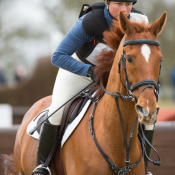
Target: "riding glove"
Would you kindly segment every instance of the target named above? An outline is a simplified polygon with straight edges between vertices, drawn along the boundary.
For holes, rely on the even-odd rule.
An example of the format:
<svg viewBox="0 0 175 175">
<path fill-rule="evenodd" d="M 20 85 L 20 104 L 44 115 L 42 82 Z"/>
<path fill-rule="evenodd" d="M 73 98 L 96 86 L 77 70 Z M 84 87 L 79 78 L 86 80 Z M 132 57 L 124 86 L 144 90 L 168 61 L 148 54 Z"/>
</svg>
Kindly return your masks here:
<svg viewBox="0 0 175 175">
<path fill-rule="evenodd" d="M 96 77 L 94 71 L 95 66 L 94 68 L 94 66 L 90 66 L 87 73 L 87 77 L 89 77 L 95 82 Z"/>
</svg>

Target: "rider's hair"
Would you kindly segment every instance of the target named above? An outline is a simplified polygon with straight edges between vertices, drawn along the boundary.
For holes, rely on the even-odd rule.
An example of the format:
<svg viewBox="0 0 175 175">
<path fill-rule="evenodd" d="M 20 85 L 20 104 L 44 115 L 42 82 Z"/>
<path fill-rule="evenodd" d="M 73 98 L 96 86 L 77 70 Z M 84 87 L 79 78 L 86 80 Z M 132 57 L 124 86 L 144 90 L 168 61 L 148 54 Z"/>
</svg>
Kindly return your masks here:
<svg viewBox="0 0 175 175">
<path fill-rule="evenodd" d="M 110 0 L 105 0 L 105 1 L 107 5 L 107 9 L 109 9 Z"/>
</svg>

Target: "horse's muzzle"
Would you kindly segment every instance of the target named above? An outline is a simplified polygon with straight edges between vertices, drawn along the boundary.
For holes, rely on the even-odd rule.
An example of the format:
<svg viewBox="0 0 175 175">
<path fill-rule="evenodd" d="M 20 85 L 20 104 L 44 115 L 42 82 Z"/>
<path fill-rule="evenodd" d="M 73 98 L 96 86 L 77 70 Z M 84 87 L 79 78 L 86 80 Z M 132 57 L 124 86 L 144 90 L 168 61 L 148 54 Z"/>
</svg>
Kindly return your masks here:
<svg viewBox="0 0 175 175">
<path fill-rule="evenodd" d="M 136 110 L 138 114 L 139 123 L 140 122 L 144 124 L 150 125 L 151 123 L 151 125 L 156 123 L 157 121 L 157 116 L 159 111 L 159 107 L 154 108 L 150 109 L 147 105 L 147 107 L 140 106 L 138 103 L 136 106 Z"/>
</svg>

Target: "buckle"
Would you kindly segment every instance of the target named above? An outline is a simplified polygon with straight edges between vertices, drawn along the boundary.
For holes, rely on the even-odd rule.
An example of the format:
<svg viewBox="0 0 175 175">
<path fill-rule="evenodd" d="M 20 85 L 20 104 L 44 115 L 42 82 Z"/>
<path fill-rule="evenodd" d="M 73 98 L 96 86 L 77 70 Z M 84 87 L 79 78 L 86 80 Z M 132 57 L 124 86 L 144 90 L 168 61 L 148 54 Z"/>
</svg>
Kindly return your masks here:
<svg viewBox="0 0 175 175">
<path fill-rule="evenodd" d="M 126 164 L 127 163 L 130 163 L 130 159 L 128 160 L 125 159 Z"/>
<path fill-rule="evenodd" d="M 126 170 L 130 171 L 131 170 L 130 167 L 126 166 L 118 172 L 118 175 L 124 175 L 124 174 Z"/>
<path fill-rule="evenodd" d="M 131 98 L 131 101 L 135 101 L 135 97 L 131 90 L 128 90 L 128 92 Z"/>
<path fill-rule="evenodd" d="M 118 175 L 123 175 L 124 175 L 124 171 L 122 170 L 121 169 L 118 173 Z M 121 174 L 121 173 L 122 173 L 123 174 Z"/>
</svg>

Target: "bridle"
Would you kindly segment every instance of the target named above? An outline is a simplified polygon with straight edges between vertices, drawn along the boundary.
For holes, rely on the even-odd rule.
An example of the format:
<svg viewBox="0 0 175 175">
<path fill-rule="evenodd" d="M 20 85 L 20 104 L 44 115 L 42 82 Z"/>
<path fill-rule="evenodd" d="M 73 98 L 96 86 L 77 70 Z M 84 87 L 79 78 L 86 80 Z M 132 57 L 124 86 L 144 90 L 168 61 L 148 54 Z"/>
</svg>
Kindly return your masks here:
<svg viewBox="0 0 175 175">
<path fill-rule="evenodd" d="M 124 54 L 124 47 L 128 45 L 146 44 L 154 45 L 156 46 L 160 46 L 160 43 L 158 41 L 150 40 L 133 40 L 125 41 L 126 39 L 126 35 L 124 40 L 123 47 L 123 52 L 121 58 L 118 63 L 118 72 L 120 75 L 120 80 L 121 78 L 121 74 L 120 70 L 121 64 L 122 63 L 125 82 L 125 87 L 127 91 L 128 95 L 130 95 L 134 98 L 133 92 L 134 90 L 139 88 L 143 86 L 144 86 L 140 92 L 139 95 L 147 88 L 152 88 L 154 91 L 157 101 L 158 101 L 158 97 L 160 86 L 160 81 L 161 65 L 160 66 L 159 71 L 159 75 L 158 82 L 154 81 L 156 80 L 149 79 L 138 82 L 132 85 L 130 84 L 127 73 L 126 66 L 126 58 Z M 124 86 L 122 79 L 121 81 L 123 85 Z"/>
<path fill-rule="evenodd" d="M 110 169 L 112 170 L 115 175 L 125 175 L 140 162 L 143 157 L 145 151 L 146 154 L 145 148 L 144 150 L 145 141 L 149 144 L 151 144 L 147 142 L 146 136 L 145 138 L 144 134 L 142 130 L 142 147 L 143 149 L 141 158 L 133 164 L 129 165 L 130 161 L 129 154 L 131 146 L 132 139 L 138 120 L 138 116 L 136 117 L 132 131 L 129 141 L 129 145 L 128 145 L 126 133 L 119 105 L 118 100 L 119 97 L 123 100 L 131 100 L 136 102 L 136 99 L 133 93 L 134 90 L 144 86 L 140 92 L 139 95 L 147 88 L 152 88 L 154 91 L 157 101 L 158 97 L 160 85 L 160 79 L 161 65 L 160 65 L 158 82 L 154 81 L 156 80 L 149 79 L 138 82 L 132 85 L 129 82 L 128 75 L 127 77 L 126 62 L 126 58 L 124 54 L 124 47 L 128 45 L 145 44 L 160 46 L 160 44 L 158 41 L 150 40 L 133 40 L 125 41 L 126 39 L 126 35 L 124 41 L 123 46 L 123 52 L 121 56 L 121 58 L 118 63 L 118 73 L 120 74 L 120 78 L 123 85 L 126 88 L 128 96 L 121 95 L 119 92 L 115 92 L 117 93 L 107 91 L 101 84 L 101 86 L 105 93 L 109 94 L 110 95 L 115 98 L 115 100 L 120 120 L 124 136 L 124 138 L 126 149 L 126 158 L 125 160 L 126 166 L 122 168 L 117 167 L 112 161 L 104 152 L 101 148 L 96 139 L 93 127 L 93 112 L 94 114 L 96 104 L 99 99 L 99 97 L 96 101 L 95 99 L 91 99 L 93 103 L 93 105 L 91 113 L 89 117 L 90 131 L 93 139 L 99 151 L 109 164 Z M 125 86 L 122 82 L 120 68 L 120 67 L 122 63 L 124 76 L 125 82 Z M 159 158 L 159 161 L 155 160 L 153 161 L 149 159 L 151 161 L 156 165 L 160 166 L 160 157 L 155 149 L 151 146 L 153 149 L 157 154 Z"/>
</svg>

